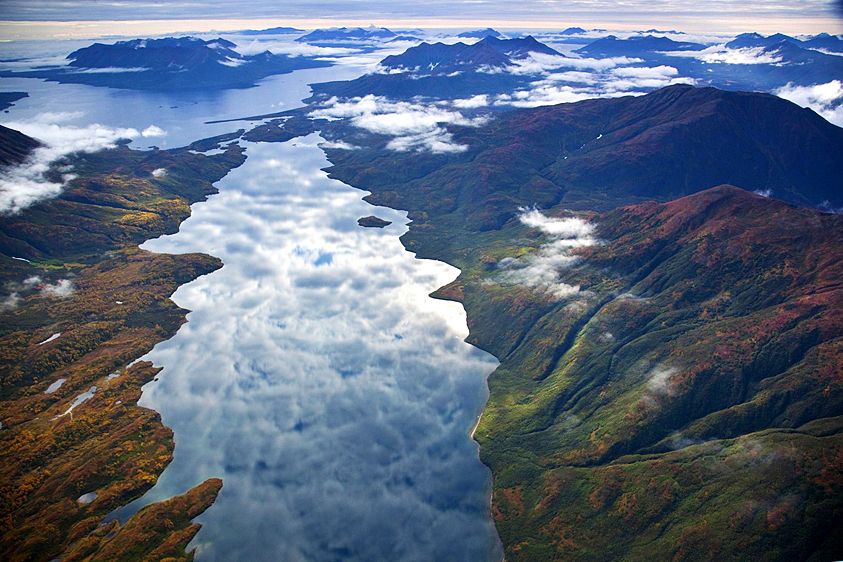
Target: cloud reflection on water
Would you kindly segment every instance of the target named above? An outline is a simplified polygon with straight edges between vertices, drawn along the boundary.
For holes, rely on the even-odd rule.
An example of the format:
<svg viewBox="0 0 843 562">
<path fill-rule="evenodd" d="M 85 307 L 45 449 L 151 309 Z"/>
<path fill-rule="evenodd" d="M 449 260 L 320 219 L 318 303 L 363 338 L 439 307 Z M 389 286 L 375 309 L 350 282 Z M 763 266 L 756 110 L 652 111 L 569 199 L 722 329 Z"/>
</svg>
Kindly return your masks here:
<svg viewBox="0 0 843 562">
<path fill-rule="evenodd" d="M 178 234 L 146 243 L 145 249 L 174 253 L 201 251 L 223 258 L 224 268 L 178 289 L 173 300 L 194 312 L 175 338 L 158 345 L 148 358 L 165 367 L 157 382 L 147 385 L 141 403 L 158 410 L 176 435 L 175 459 L 143 503 L 178 494 L 210 476 L 222 476 L 225 484 L 217 503 L 198 520 L 205 525 L 195 541 L 201 560 L 476 560 L 499 558 L 497 539 L 488 514 L 489 471 L 478 461 L 476 445 L 467 435 L 486 398 L 485 376 L 495 367 L 494 358 L 461 341 L 468 334 L 461 306 L 428 298 L 428 293 L 455 278 L 456 270 L 439 262 L 414 259 L 397 240 L 405 230 L 406 214 L 380 208 L 374 213 L 396 224 L 382 230 L 358 228 L 356 218 L 372 214 L 373 208 L 361 200 L 363 193 L 329 178 L 320 170 L 328 164 L 314 135 L 282 144 L 248 144 L 248 161 L 220 182 L 220 194 L 196 206 Z"/>
</svg>

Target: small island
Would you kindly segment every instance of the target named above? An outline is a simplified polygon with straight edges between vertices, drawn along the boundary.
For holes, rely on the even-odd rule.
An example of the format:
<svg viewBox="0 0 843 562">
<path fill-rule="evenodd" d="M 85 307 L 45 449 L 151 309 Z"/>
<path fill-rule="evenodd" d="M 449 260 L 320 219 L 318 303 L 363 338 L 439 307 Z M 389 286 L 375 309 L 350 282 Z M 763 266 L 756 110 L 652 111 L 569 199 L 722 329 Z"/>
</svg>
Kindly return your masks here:
<svg viewBox="0 0 843 562">
<path fill-rule="evenodd" d="M 358 219 L 358 223 L 361 227 L 372 228 L 383 228 L 391 224 L 391 221 L 387 221 L 378 217 L 374 216 L 361 217 L 363 218 Z"/>
</svg>

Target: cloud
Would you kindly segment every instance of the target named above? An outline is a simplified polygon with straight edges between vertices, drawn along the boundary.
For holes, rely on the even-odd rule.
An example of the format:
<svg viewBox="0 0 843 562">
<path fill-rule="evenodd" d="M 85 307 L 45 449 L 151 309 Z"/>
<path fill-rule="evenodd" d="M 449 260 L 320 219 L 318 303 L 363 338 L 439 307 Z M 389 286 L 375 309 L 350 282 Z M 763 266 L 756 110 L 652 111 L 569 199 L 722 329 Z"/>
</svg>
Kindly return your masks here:
<svg viewBox="0 0 843 562">
<path fill-rule="evenodd" d="M 157 179 L 164 177 L 167 175 L 167 169 L 165 168 L 155 168 L 151 173 L 152 177 L 156 178 Z"/>
<path fill-rule="evenodd" d="M 643 403 L 650 408 L 657 408 L 662 400 L 670 398 L 676 394 L 678 382 L 674 376 L 681 371 L 675 367 L 667 367 L 663 365 L 657 365 L 644 375 L 645 382 L 644 386 L 645 390 L 642 399 Z"/>
<path fill-rule="evenodd" d="M 358 150 L 360 147 L 351 144 L 341 140 L 331 141 L 325 141 L 320 143 L 319 146 L 325 149 L 354 150 Z"/>
<path fill-rule="evenodd" d="M 461 109 L 473 109 L 488 106 L 489 104 L 489 96 L 480 94 L 482 95 L 477 95 L 470 98 L 458 99 L 454 100 L 451 102 L 454 107 Z"/>
<path fill-rule="evenodd" d="M 626 57 L 610 57 L 597 59 L 566 57 L 541 53 L 531 52 L 528 57 L 514 61 L 514 65 L 505 69 L 514 74 L 532 74 L 547 73 L 553 70 L 565 68 L 580 70 L 604 71 L 622 65 L 644 62 L 642 59 Z"/>
<path fill-rule="evenodd" d="M 506 258 L 497 264 L 501 272 L 497 279 L 499 283 L 522 285 L 542 291 L 552 298 L 558 300 L 574 296 L 580 293 L 580 286 L 565 283 L 559 280 L 560 272 L 576 264 L 581 259 L 571 251 L 583 247 L 595 245 L 597 242 L 594 236 L 595 225 L 577 217 L 561 218 L 547 217 L 537 210 L 522 209 L 519 219 L 523 224 L 541 231 L 551 239 L 549 243 L 541 245 L 536 252 L 520 259 Z"/>
<path fill-rule="evenodd" d="M 609 78 L 602 85 L 608 91 L 628 91 L 642 88 L 649 89 L 659 88 L 676 84 L 696 84 L 696 80 L 689 77 L 680 77 L 677 69 L 671 66 L 662 65 L 654 67 L 628 67 L 611 69 L 610 73 L 615 79 Z"/>
<path fill-rule="evenodd" d="M 834 80 L 826 83 L 807 86 L 800 86 L 789 83 L 773 92 L 777 96 L 787 99 L 802 107 L 809 107 L 829 121 L 843 128 L 843 83 L 839 80 Z"/>
<path fill-rule="evenodd" d="M 529 88 L 523 88 L 512 93 L 499 95 L 494 100 L 494 105 L 508 105 L 516 107 L 532 107 L 562 103 L 568 103 L 602 97 L 616 97 L 622 95 L 641 95 L 650 90 L 676 84 L 697 84 L 694 78 L 679 76 L 679 71 L 672 66 L 662 65 L 653 67 L 633 66 L 619 66 L 643 61 L 621 57 L 617 57 L 612 59 L 584 59 L 588 64 L 581 67 L 593 69 L 589 72 L 582 70 L 547 72 L 541 79 L 531 83 Z M 595 64 L 605 60 L 606 64 Z M 570 61 L 583 59 L 563 59 Z"/>
<path fill-rule="evenodd" d="M 46 284 L 41 287 L 40 291 L 43 296 L 61 298 L 66 298 L 72 295 L 75 291 L 75 287 L 71 280 L 67 279 L 60 279 L 54 284 Z"/>
<path fill-rule="evenodd" d="M 161 128 L 155 125 L 150 125 L 140 133 L 142 137 L 146 138 L 155 137 L 162 137 L 167 135 L 167 132 Z"/>
<path fill-rule="evenodd" d="M 327 101 L 319 108 L 309 113 L 310 117 L 316 119 L 349 119 L 354 126 L 376 134 L 396 137 L 387 143 L 387 149 L 398 151 L 418 150 L 439 153 L 465 151 L 467 147 L 454 143 L 452 136 L 443 125 L 479 126 L 486 122 L 484 117 L 467 118 L 459 112 L 432 105 L 424 105 L 417 103 L 392 101 L 380 96 L 368 95 L 364 97 L 341 101 L 336 98 Z"/>
<path fill-rule="evenodd" d="M 387 148 L 394 151 L 403 152 L 412 150 L 427 151 L 438 154 L 447 153 L 458 153 L 466 151 L 468 147 L 454 142 L 451 133 L 440 127 L 412 135 L 397 137 L 387 143 Z"/>
<path fill-rule="evenodd" d="M 779 63 L 784 59 L 775 51 L 766 51 L 763 47 L 731 49 L 723 45 L 715 45 L 699 51 L 678 51 L 662 52 L 661 54 L 673 57 L 694 58 L 710 64 L 730 64 L 739 65 L 772 64 Z"/>
<path fill-rule="evenodd" d="M 340 56 L 356 54 L 361 52 L 360 48 L 350 47 L 322 47 L 314 45 L 292 41 L 270 40 L 258 40 L 254 39 L 245 43 L 243 40 L 238 42 L 235 50 L 245 56 L 255 55 L 268 51 L 274 54 L 280 54 L 292 56 L 322 57 L 331 56 Z"/>
<path fill-rule="evenodd" d="M 50 181 L 45 176 L 53 165 L 72 153 L 83 152 L 88 153 L 115 147 L 118 139 L 132 139 L 141 136 L 159 136 L 165 132 L 153 124 L 141 133 L 135 128 L 112 128 L 97 124 L 82 126 L 63 125 L 66 121 L 80 117 L 79 113 L 48 112 L 40 114 L 28 121 L 15 121 L 2 123 L 7 127 L 17 130 L 42 142 L 43 146 L 36 148 L 23 163 L 0 170 L 0 213 L 16 213 L 38 201 L 58 195 L 66 183 L 74 178 L 67 167 L 61 182 Z"/>
</svg>

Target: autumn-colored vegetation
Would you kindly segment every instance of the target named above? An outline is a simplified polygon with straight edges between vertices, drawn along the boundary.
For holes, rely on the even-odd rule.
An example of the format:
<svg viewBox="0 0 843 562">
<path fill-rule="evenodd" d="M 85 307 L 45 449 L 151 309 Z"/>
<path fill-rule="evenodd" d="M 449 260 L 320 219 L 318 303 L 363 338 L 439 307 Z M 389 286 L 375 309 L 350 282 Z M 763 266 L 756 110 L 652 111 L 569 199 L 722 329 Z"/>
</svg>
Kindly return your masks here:
<svg viewBox="0 0 843 562">
<path fill-rule="evenodd" d="M 77 176 L 59 197 L 35 205 L 18 214 L 0 218 L 0 285 L 4 301 L 0 316 L 0 547 L 4 560 L 149 560 L 193 558 L 183 550 L 199 527 L 189 521 L 212 503 L 222 483 L 212 479 L 181 497 L 145 508 L 122 526 L 116 521 L 101 527 L 104 516 L 148 491 L 172 458 L 173 437 L 156 412 L 137 406 L 142 386 L 154 380 L 157 371 L 149 362 L 134 362 L 159 342 L 172 336 L 184 321 L 185 312 L 168 299 L 179 285 L 222 267 L 219 259 L 199 254 L 172 256 L 141 251 L 138 242 L 175 230 L 190 213 L 189 205 L 215 192 L 212 184 L 245 159 L 241 149 L 234 145 L 219 155 L 207 156 L 182 150 L 141 152 L 122 148 L 72 157 L 70 162 Z M 168 174 L 155 178 L 151 170 L 165 168 Z"/>
</svg>

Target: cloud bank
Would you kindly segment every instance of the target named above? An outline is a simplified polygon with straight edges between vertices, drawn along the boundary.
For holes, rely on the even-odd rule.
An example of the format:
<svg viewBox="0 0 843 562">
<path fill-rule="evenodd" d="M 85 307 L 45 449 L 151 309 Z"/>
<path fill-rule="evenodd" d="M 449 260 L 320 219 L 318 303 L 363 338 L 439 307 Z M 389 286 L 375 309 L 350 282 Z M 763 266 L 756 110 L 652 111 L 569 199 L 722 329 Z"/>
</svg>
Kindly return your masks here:
<svg viewBox="0 0 843 562">
<path fill-rule="evenodd" d="M 479 126 L 486 122 L 485 117 L 467 118 L 459 112 L 432 105 L 425 105 L 418 103 L 390 101 L 386 98 L 369 94 L 364 97 L 341 101 L 336 98 L 330 99 L 320 108 L 309 113 L 310 118 L 331 120 L 342 119 L 349 119 L 352 125 L 372 133 L 394 137 L 386 144 L 388 149 L 396 151 L 428 151 L 434 153 L 448 153 L 465 151 L 468 147 L 454 142 L 453 137 L 446 129 L 445 125 Z"/>
<path fill-rule="evenodd" d="M 133 128 L 112 128 L 97 124 L 82 126 L 64 125 L 67 120 L 80 117 L 79 113 L 47 113 L 40 114 L 31 120 L 18 122 L 4 122 L 4 126 L 17 130 L 42 142 L 43 146 L 36 148 L 23 163 L 0 170 L 0 213 L 13 214 L 43 199 L 54 197 L 61 192 L 65 184 L 75 178 L 70 168 L 66 168 L 60 182 L 48 180 L 46 176 L 53 165 L 59 163 L 70 154 L 81 152 L 88 153 L 115 147 L 118 140 L 125 139 L 160 137 L 167 133 L 153 124 L 141 132 Z"/>
<path fill-rule="evenodd" d="M 501 271 L 497 281 L 506 284 L 522 285 L 542 291 L 554 300 L 560 300 L 580 294 L 580 286 L 563 283 L 559 278 L 562 271 L 569 268 L 578 262 L 580 258 L 572 253 L 573 249 L 595 245 L 597 242 L 594 236 L 595 225 L 577 217 L 563 218 L 547 217 L 537 210 L 522 209 L 519 220 L 528 227 L 538 229 L 550 238 L 551 242 L 544 244 L 533 254 L 521 259 L 507 258 L 498 263 L 498 267 Z"/>
<path fill-rule="evenodd" d="M 839 80 L 834 80 L 827 83 L 808 86 L 800 86 L 789 84 L 774 91 L 775 95 L 789 100 L 802 107 L 809 107 L 832 123 L 843 127 L 843 83 Z"/>
</svg>

